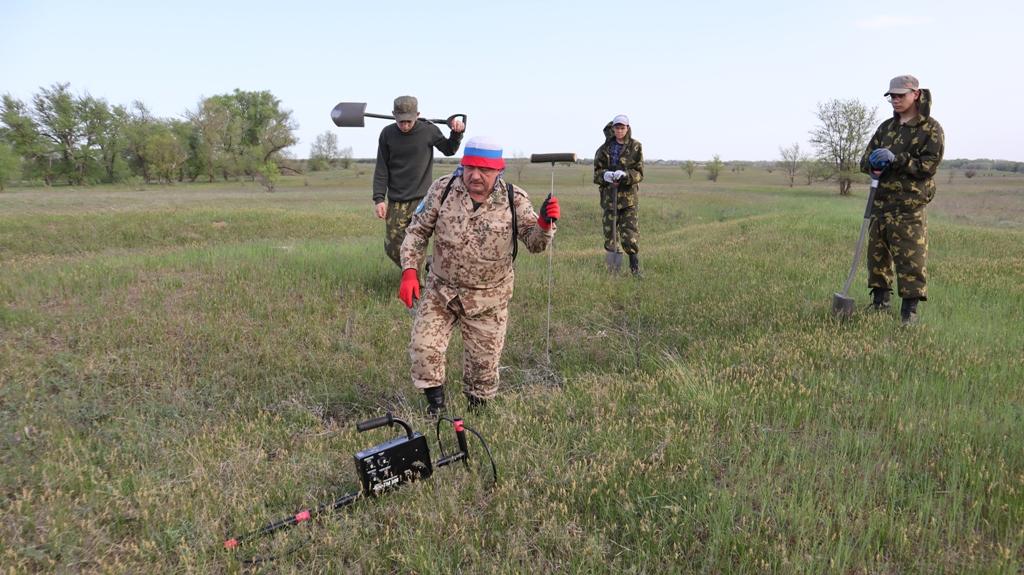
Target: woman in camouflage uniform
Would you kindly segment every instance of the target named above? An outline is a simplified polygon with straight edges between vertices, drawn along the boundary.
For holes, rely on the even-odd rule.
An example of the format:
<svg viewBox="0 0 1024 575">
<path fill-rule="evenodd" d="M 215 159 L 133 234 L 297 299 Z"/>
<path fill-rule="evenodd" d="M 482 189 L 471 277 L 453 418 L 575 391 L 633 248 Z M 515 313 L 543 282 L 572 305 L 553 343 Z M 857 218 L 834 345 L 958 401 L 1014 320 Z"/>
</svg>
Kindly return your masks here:
<svg viewBox="0 0 1024 575">
<path fill-rule="evenodd" d="M 593 182 L 599 186 L 601 207 L 603 211 L 604 245 L 608 252 L 616 251 L 613 224 L 617 231 L 623 251 L 629 256 L 631 272 L 636 276 L 640 275 L 638 252 L 638 185 L 643 179 L 643 155 L 641 142 L 633 139 L 628 117 L 624 115 L 618 115 L 604 127 L 605 142 L 595 153 Z"/>
<path fill-rule="evenodd" d="M 944 135 L 941 125 L 930 115 L 931 95 L 929 90 L 919 88 L 919 81 L 909 74 L 892 78 L 886 94 L 893 106 L 893 116 L 878 127 L 861 159 L 861 170 L 880 180 L 873 203 L 868 246 L 868 286 L 872 289 L 874 309 L 888 310 L 894 265 L 901 299 L 901 322 L 906 325 L 916 322 L 918 301 L 927 301 L 927 223 L 925 208 L 935 195 L 934 177 L 944 153 Z"/>
</svg>

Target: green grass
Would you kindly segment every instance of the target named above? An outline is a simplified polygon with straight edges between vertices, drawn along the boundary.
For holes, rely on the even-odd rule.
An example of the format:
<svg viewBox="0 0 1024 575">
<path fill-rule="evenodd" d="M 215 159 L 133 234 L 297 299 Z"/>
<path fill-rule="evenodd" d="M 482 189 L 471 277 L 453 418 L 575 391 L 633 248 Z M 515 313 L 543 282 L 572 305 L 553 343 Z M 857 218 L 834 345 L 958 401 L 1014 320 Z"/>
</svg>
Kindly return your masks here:
<svg viewBox="0 0 1024 575">
<path fill-rule="evenodd" d="M 394 435 L 390 430 L 357 434 L 353 423 L 391 410 L 434 438 L 408 374 L 409 316 L 395 297 L 399 274 L 382 252 L 382 224 L 371 215 L 368 176 L 337 173 L 286 179 L 272 195 L 251 184 L 17 191 L 0 194 L 0 559 L 4 572 L 243 572 L 237 554 L 282 554 L 270 572 L 569 573 L 727 572 L 732 573 L 1018 573 L 1024 566 L 1024 425 L 1024 179 L 985 177 L 939 179 L 939 194 L 930 211 L 930 296 L 914 329 L 901 329 L 895 316 L 860 313 L 844 324 L 829 318 L 830 299 L 846 277 L 865 197 L 839 198 L 827 185 L 784 187 L 782 175 L 751 170 L 724 174 L 717 185 L 668 166 L 651 166 L 640 209 L 644 282 L 606 274 L 600 244 L 599 210 L 588 167 L 557 167 L 555 184 L 564 208 L 554 252 L 551 360 L 559 378 L 546 377 L 547 257 L 520 252 L 499 400 L 466 421 L 490 440 L 501 479 L 491 492 L 483 468 L 438 470 L 433 478 L 229 554 L 219 545 L 225 539 L 357 488 L 351 454 Z M 460 413 L 461 342 L 456 336 L 449 354 L 449 393 Z M 531 166 L 522 181 L 537 205 L 548 189 L 549 167 Z M 863 268 L 853 294 L 866 305 Z"/>
</svg>

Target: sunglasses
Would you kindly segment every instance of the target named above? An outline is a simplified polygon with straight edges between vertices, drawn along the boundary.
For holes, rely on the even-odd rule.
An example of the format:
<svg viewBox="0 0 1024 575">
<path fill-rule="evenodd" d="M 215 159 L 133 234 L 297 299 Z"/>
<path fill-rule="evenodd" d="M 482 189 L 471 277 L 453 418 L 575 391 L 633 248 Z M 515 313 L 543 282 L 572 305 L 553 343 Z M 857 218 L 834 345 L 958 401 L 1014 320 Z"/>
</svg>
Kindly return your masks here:
<svg viewBox="0 0 1024 575">
<path fill-rule="evenodd" d="M 890 93 L 887 97 L 890 101 L 893 100 L 897 100 L 902 99 L 915 92 L 912 92 L 914 91 L 903 94 Z"/>
</svg>

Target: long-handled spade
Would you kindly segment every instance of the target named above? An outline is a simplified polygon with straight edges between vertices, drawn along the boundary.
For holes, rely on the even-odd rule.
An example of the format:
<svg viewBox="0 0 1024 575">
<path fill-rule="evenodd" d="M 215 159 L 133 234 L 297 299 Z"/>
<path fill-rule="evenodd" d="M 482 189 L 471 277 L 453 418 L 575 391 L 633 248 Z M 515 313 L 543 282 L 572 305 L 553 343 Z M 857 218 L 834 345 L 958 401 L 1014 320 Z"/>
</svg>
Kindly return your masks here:
<svg viewBox="0 0 1024 575">
<path fill-rule="evenodd" d="M 622 259 L 622 253 L 620 249 L 619 240 L 617 233 L 618 196 L 618 182 L 612 184 L 611 191 L 611 205 L 613 212 L 613 251 L 606 251 L 605 261 L 609 272 L 617 274 L 621 271 Z"/>
<path fill-rule="evenodd" d="M 878 178 L 872 178 L 863 220 L 855 250 L 850 271 L 841 293 L 834 293 L 832 300 L 832 315 L 841 318 L 850 318 L 855 311 L 855 300 L 847 295 L 854 279 L 859 261 L 866 232 L 870 223 L 873 200 L 878 186 Z"/>
<path fill-rule="evenodd" d="M 341 127 L 364 127 L 364 117 L 383 119 L 394 119 L 394 115 L 388 115 L 369 113 L 365 112 L 367 104 L 358 102 L 340 102 L 332 109 L 331 117 L 336 126 Z M 461 118 L 464 124 L 468 122 L 467 114 L 454 114 L 446 119 L 434 119 L 420 118 L 420 120 L 438 124 L 450 125 L 451 121 L 456 118 Z"/>
<path fill-rule="evenodd" d="M 551 300 L 553 285 L 553 263 L 554 241 L 553 238 L 548 250 L 548 282 L 547 305 L 546 350 L 546 358 L 548 366 L 550 369 L 551 337 Z M 540 163 L 551 162 L 551 182 L 548 198 L 553 197 L 554 187 L 554 168 L 556 162 L 562 162 L 575 163 L 576 159 L 575 153 L 550 153 L 546 154 L 532 154 L 530 159 L 532 163 Z"/>
</svg>

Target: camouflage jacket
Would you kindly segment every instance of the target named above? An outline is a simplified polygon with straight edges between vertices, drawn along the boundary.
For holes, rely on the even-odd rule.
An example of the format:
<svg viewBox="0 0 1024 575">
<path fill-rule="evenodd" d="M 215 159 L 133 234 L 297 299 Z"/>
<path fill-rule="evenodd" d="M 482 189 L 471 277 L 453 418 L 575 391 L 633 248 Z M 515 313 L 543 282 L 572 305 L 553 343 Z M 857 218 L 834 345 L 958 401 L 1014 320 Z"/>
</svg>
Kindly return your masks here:
<svg viewBox="0 0 1024 575">
<path fill-rule="evenodd" d="M 921 209 L 933 199 L 936 189 L 934 177 L 944 153 L 944 133 L 940 124 L 930 116 L 931 99 L 930 90 L 922 89 L 919 104 L 919 116 L 906 124 L 901 124 L 898 114 L 882 123 L 872 137 L 861 159 L 860 165 L 863 172 L 870 174 L 869 154 L 877 148 L 889 148 L 895 156 L 894 162 L 880 175 L 879 184 L 873 204 L 873 212 L 912 211 Z"/>
<path fill-rule="evenodd" d="M 618 162 L 613 165 L 611 161 L 611 145 L 614 140 L 611 121 L 604 127 L 605 143 L 595 151 L 594 168 L 594 175 L 593 182 L 599 186 L 602 197 L 609 196 L 613 185 L 603 180 L 604 171 L 624 170 L 628 175 L 618 183 L 618 204 L 620 208 L 636 205 L 637 195 L 639 188 L 638 184 L 643 180 L 643 155 L 641 142 L 633 139 L 631 133 L 631 127 L 628 128 L 621 153 Z"/>
<path fill-rule="evenodd" d="M 443 176 L 433 182 L 411 221 L 401 248 L 402 269 L 418 268 L 423 259 L 430 237 L 434 237 L 434 252 L 427 283 L 450 300 L 458 296 L 466 312 L 470 314 L 506 303 L 512 294 L 514 278 L 512 251 L 512 218 L 508 203 L 507 184 L 500 178 L 484 203 L 474 210 L 473 203 L 461 177 L 455 179 L 448 195 L 441 205 L 441 200 L 445 187 L 452 176 Z M 538 218 L 524 190 L 513 185 L 519 239 L 532 254 L 542 252 L 552 240 L 557 223 L 546 232 L 537 225 Z"/>
</svg>

